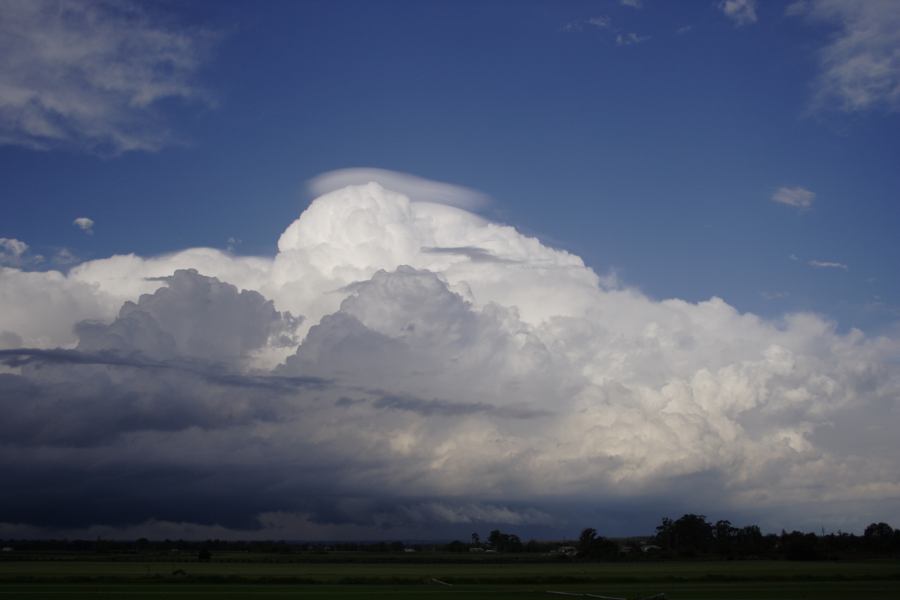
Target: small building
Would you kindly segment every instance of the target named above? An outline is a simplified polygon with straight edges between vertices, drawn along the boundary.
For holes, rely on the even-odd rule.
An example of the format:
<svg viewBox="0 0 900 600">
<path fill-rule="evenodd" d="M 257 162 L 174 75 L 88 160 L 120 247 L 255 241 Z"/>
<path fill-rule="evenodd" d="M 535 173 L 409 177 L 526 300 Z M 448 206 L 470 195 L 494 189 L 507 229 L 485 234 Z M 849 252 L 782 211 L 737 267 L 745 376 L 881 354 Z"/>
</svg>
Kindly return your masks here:
<svg viewBox="0 0 900 600">
<path fill-rule="evenodd" d="M 577 548 L 573 546 L 561 546 L 552 552 L 554 554 L 560 554 L 565 556 L 572 557 L 577 556 L 578 552 Z"/>
</svg>

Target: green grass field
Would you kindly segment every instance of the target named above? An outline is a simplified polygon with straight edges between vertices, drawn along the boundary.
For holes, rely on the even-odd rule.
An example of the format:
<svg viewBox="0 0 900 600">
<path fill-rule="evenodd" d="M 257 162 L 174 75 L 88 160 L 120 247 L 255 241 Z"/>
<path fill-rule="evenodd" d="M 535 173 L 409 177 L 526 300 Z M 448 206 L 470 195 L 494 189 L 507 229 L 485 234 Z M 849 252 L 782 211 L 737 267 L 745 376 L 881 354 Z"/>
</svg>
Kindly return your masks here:
<svg viewBox="0 0 900 600">
<path fill-rule="evenodd" d="M 270 599 L 293 598 L 325 599 L 356 598 L 439 598 L 490 599 L 574 597 L 547 593 L 551 591 L 637 598 L 663 593 L 672 600 L 739 599 L 852 599 L 859 598 L 900 599 L 900 563 L 893 561 L 804 563 L 773 561 L 622 563 L 438 563 L 390 563 L 374 564 L 357 560 L 340 563 L 306 562 L 236 562 L 233 557 L 223 556 L 211 562 L 117 560 L 109 561 L 50 560 L 0 561 L 0 598 L 266 598 Z M 452 585 L 441 585 L 436 579 Z"/>
</svg>

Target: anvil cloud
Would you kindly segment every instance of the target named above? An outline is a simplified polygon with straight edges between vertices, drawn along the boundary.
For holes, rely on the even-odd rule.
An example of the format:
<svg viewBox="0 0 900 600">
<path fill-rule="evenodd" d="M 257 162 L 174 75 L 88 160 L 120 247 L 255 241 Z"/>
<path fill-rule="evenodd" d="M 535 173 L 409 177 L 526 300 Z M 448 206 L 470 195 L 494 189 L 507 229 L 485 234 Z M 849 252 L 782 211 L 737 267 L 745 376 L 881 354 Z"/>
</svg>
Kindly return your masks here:
<svg viewBox="0 0 900 600">
<path fill-rule="evenodd" d="M 897 452 L 900 338 L 841 331 L 815 314 L 789 314 L 775 321 L 739 312 L 718 297 L 694 304 L 677 299 L 657 300 L 595 273 L 580 258 L 460 208 L 398 193 L 373 182 L 336 189 L 316 199 L 282 234 L 273 258 L 241 257 L 202 247 L 157 257 L 117 256 L 80 264 L 65 274 L 0 267 L 0 421 L 1 536 L 70 534 L 309 538 L 461 535 L 484 524 L 551 536 L 601 522 L 611 533 L 646 533 L 659 516 L 682 509 L 719 516 L 753 518 L 765 526 L 858 527 L 900 506 Z"/>
</svg>

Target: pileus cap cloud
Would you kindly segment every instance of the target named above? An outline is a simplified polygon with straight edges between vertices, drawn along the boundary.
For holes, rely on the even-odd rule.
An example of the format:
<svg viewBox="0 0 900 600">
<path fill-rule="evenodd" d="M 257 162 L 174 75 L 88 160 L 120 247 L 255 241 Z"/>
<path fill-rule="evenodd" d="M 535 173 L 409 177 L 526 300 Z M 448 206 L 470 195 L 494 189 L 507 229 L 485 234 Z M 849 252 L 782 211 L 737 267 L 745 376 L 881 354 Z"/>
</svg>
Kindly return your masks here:
<svg viewBox="0 0 900 600">
<path fill-rule="evenodd" d="M 315 198 L 346 187 L 374 182 L 394 191 L 404 194 L 415 201 L 439 203 L 471 210 L 482 208 L 490 203 L 490 197 L 483 193 L 463 186 L 430 180 L 404 173 L 371 167 L 337 169 L 318 175 L 307 182 L 307 188 Z"/>
</svg>

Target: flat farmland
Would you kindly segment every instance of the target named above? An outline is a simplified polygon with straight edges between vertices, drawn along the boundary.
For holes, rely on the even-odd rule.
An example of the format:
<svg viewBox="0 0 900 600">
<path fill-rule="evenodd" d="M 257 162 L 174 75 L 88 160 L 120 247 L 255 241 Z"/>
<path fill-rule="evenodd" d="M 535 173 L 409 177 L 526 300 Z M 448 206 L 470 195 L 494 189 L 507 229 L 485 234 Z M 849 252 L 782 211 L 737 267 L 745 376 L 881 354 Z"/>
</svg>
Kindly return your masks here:
<svg viewBox="0 0 900 600">
<path fill-rule="evenodd" d="M 415 562 L 366 562 L 361 559 L 342 562 L 301 561 L 282 562 L 238 561 L 236 556 L 224 556 L 210 562 L 151 560 L 64 560 L 56 558 L 0 562 L 0 598 L 298 598 L 321 599 L 356 598 L 559 598 L 595 595 L 640 599 L 662 593 L 671 599 L 805 599 L 900 598 L 900 565 L 897 561 L 821 562 L 749 561 L 628 563 L 503 562 L 427 563 L 418 558 Z"/>
</svg>

